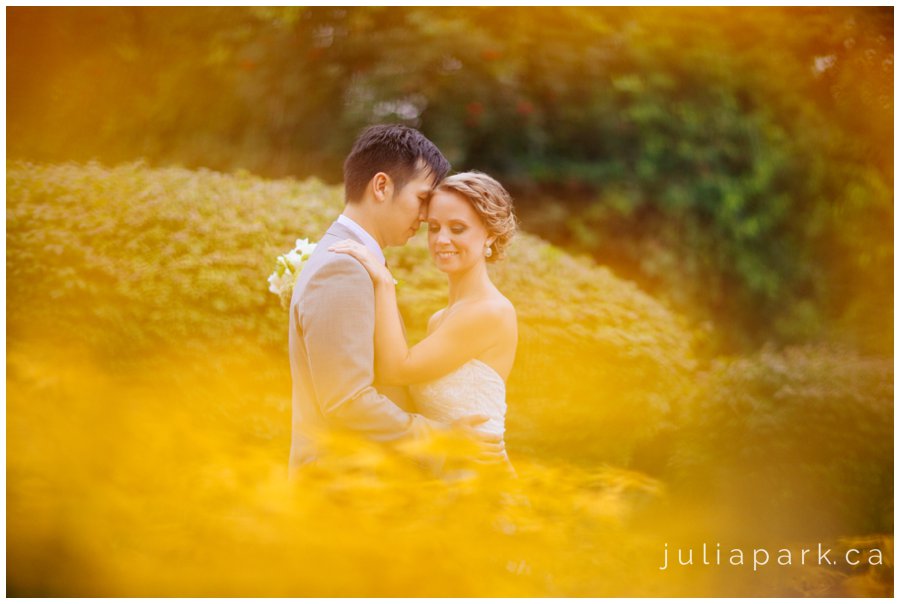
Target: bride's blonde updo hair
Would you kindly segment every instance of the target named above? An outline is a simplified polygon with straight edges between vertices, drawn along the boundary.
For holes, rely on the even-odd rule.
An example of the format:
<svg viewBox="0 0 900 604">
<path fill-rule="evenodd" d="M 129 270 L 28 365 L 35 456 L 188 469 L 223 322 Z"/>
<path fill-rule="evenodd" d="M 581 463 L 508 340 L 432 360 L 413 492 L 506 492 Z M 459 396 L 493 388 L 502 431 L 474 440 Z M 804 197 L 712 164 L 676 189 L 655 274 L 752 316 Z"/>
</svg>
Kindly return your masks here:
<svg viewBox="0 0 900 604">
<path fill-rule="evenodd" d="M 455 192 L 468 200 L 481 218 L 490 236 L 496 238 L 491 245 L 492 255 L 486 258 L 486 262 L 495 262 L 505 257 L 505 250 L 517 229 L 518 221 L 515 215 L 512 198 L 500 183 L 486 174 L 476 171 L 469 171 L 448 176 L 436 187 L 436 191 Z"/>
</svg>

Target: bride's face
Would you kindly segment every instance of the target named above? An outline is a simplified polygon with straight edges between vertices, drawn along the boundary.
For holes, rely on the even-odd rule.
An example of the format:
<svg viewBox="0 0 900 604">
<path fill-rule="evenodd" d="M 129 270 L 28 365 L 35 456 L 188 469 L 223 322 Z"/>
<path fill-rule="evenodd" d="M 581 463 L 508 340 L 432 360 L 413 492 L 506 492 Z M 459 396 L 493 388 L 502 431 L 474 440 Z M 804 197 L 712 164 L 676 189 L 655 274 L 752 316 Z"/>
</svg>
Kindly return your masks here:
<svg viewBox="0 0 900 604">
<path fill-rule="evenodd" d="M 429 204 L 427 217 L 429 250 L 438 269 L 449 274 L 467 270 L 477 263 L 485 261 L 484 251 L 489 234 L 479 215 L 466 198 L 456 192 L 438 191 L 433 194 Z"/>
</svg>

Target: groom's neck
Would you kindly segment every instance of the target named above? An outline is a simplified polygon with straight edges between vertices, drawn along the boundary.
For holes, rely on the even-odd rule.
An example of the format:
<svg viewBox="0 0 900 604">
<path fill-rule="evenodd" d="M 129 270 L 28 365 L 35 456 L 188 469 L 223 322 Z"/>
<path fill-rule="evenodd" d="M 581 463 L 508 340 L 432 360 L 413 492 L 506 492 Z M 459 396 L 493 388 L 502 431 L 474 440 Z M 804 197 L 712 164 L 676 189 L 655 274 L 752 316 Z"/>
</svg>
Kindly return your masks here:
<svg viewBox="0 0 900 604">
<path fill-rule="evenodd" d="M 353 204 L 347 203 L 342 213 L 355 222 L 374 238 L 378 245 L 383 249 L 385 245 L 378 228 L 378 223 L 375 216 L 373 216 L 371 211 L 362 203 Z"/>
</svg>

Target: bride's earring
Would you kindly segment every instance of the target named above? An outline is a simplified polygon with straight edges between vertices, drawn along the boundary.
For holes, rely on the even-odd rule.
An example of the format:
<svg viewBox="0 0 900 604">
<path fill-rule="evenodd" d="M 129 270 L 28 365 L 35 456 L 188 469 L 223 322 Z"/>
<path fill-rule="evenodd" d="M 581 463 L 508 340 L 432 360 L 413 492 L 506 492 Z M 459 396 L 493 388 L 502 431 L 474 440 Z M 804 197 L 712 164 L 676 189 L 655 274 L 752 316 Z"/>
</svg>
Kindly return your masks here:
<svg viewBox="0 0 900 604">
<path fill-rule="evenodd" d="M 491 248 L 489 245 L 484 247 L 484 255 L 487 259 L 491 257 L 493 253 Z"/>
</svg>

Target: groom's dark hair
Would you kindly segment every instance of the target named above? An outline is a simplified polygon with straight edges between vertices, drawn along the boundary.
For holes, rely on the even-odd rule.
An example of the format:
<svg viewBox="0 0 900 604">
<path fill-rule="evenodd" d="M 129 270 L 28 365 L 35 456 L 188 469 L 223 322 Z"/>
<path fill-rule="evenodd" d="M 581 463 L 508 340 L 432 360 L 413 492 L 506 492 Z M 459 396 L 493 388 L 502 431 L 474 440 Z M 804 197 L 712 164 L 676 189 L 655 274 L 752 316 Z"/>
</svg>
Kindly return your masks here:
<svg viewBox="0 0 900 604">
<path fill-rule="evenodd" d="M 356 140 L 350 153 L 344 163 L 345 200 L 350 204 L 362 200 L 365 189 L 372 177 L 379 172 L 387 173 L 394 182 L 395 189 L 399 191 L 418 171 L 420 161 L 425 165 L 421 167 L 434 176 L 435 184 L 439 183 L 450 170 L 450 164 L 436 146 L 420 132 L 410 127 L 395 124 L 370 126 L 363 130 Z"/>
</svg>

